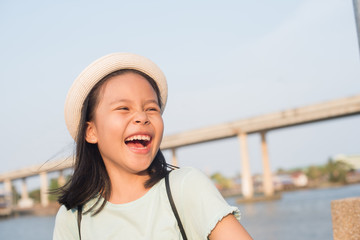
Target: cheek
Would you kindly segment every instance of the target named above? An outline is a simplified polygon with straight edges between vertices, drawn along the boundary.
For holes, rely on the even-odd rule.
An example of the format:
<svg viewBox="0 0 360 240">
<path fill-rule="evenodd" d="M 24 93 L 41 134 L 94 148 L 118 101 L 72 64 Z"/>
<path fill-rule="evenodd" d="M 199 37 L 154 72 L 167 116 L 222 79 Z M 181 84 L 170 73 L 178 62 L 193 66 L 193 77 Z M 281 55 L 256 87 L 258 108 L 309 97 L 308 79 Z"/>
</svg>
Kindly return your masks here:
<svg viewBox="0 0 360 240">
<path fill-rule="evenodd" d="M 97 126 L 96 127 L 98 131 L 98 135 L 100 138 L 107 139 L 112 137 L 113 136 L 117 136 L 123 132 L 125 127 L 124 126 L 125 121 L 124 119 L 120 119 L 115 116 L 111 116 L 113 117 L 101 118 L 100 120 L 100 117 L 96 123 Z"/>
<path fill-rule="evenodd" d="M 163 120 L 161 116 L 160 116 L 156 118 L 152 121 L 154 126 L 155 126 L 156 130 L 160 132 L 158 133 L 161 133 L 162 134 L 164 129 L 164 125 Z"/>
</svg>

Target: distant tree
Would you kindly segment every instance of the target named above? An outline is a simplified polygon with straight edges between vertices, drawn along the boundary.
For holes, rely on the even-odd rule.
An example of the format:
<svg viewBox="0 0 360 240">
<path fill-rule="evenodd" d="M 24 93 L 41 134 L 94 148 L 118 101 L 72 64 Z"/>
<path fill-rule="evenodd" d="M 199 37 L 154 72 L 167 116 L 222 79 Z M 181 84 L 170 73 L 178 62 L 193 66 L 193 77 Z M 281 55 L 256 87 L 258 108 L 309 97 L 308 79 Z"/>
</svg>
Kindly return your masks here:
<svg viewBox="0 0 360 240">
<path fill-rule="evenodd" d="M 351 171 L 351 166 L 346 163 L 342 161 L 334 161 L 331 159 L 329 159 L 328 162 L 325 167 L 330 182 L 335 182 L 346 183 L 346 176 L 347 172 Z"/>
<path fill-rule="evenodd" d="M 52 201 L 57 201 L 58 197 L 58 195 L 54 194 L 53 191 L 59 188 L 58 179 L 56 178 L 54 178 L 50 180 L 49 191 L 50 192 L 49 196 L 49 200 Z"/>
<path fill-rule="evenodd" d="M 40 189 L 36 189 L 34 190 L 29 193 L 29 197 L 33 199 L 35 203 L 39 203 L 40 201 Z"/>
<path fill-rule="evenodd" d="M 312 166 L 308 167 L 306 171 L 305 172 L 305 173 L 310 180 L 316 180 L 320 178 L 324 175 L 324 172 L 323 167 L 315 166 Z"/>
<path fill-rule="evenodd" d="M 288 172 L 286 170 L 282 168 L 278 168 L 276 172 L 278 174 L 285 174 Z"/>
<path fill-rule="evenodd" d="M 231 188 L 231 180 L 226 178 L 227 177 L 225 177 L 220 173 L 216 173 L 212 175 L 211 178 L 214 182 L 216 184 L 222 189 L 227 189 Z"/>
<path fill-rule="evenodd" d="M 19 193 L 14 185 L 11 185 L 12 196 L 12 200 L 15 205 L 19 200 L 21 197 Z"/>
<path fill-rule="evenodd" d="M 300 167 L 295 167 L 297 168 L 293 168 L 289 170 L 290 173 L 299 172 L 304 172 L 304 169 Z"/>
</svg>

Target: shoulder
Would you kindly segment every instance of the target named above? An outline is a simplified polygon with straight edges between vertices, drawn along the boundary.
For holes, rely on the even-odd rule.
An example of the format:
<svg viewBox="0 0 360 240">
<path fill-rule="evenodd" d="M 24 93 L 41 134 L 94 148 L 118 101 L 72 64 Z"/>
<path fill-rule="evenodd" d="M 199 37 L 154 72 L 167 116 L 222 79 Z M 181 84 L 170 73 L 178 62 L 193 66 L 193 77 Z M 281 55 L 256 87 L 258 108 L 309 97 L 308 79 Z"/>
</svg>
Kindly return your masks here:
<svg viewBox="0 0 360 240">
<path fill-rule="evenodd" d="M 189 180 L 196 179 L 209 179 L 204 173 L 197 169 L 192 167 L 183 167 L 185 168 L 180 168 L 172 171 L 170 174 L 170 179 L 175 182 L 185 182 Z"/>
<path fill-rule="evenodd" d="M 77 236 L 78 232 L 77 225 L 77 211 L 74 209 L 67 210 L 67 209 L 63 204 L 59 209 L 56 216 L 54 232 L 54 239 L 72 239 L 72 237 Z"/>
<path fill-rule="evenodd" d="M 189 201 L 194 202 L 194 198 L 199 197 L 203 194 L 209 195 L 209 198 L 212 194 L 217 197 L 220 195 L 217 190 L 215 186 L 209 177 L 199 170 L 195 168 L 191 167 L 185 167 L 179 169 L 173 170 L 170 174 L 169 178 L 171 189 L 175 199 L 180 199 L 178 200 L 184 203 Z"/>
<path fill-rule="evenodd" d="M 185 167 L 183 168 L 177 169 L 172 171 L 169 176 L 171 187 L 183 191 L 182 194 L 188 194 L 194 191 L 202 190 L 210 188 L 212 189 L 216 187 L 214 185 L 213 183 L 209 177 L 199 170 L 195 168 L 191 167 Z"/>
<path fill-rule="evenodd" d="M 70 220 L 72 219 L 76 220 L 76 213 L 77 213 L 75 209 L 72 209 L 68 210 L 63 204 L 59 209 L 56 216 L 56 221 L 60 221 L 59 222 L 66 220 Z"/>
<path fill-rule="evenodd" d="M 186 167 L 172 171 L 170 175 L 170 180 L 171 190 L 173 194 L 175 203 L 178 209 L 181 218 L 184 222 L 186 231 L 190 233 L 193 239 L 206 239 L 212 230 L 221 219 L 230 214 L 234 214 L 239 220 L 239 210 L 235 207 L 230 206 L 222 196 L 209 177 L 202 172 L 194 168 L 190 168 Z"/>
</svg>

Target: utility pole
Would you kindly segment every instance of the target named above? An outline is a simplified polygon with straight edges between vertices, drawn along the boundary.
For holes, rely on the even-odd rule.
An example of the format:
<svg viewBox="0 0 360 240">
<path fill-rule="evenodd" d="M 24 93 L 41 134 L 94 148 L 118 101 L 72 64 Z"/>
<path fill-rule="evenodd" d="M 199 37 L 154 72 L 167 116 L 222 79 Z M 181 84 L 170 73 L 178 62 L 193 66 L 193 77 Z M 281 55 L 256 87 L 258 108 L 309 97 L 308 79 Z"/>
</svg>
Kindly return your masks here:
<svg viewBox="0 0 360 240">
<path fill-rule="evenodd" d="M 358 38 L 359 52 L 360 50 L 360 0 L 353 0 L 353 6 L 355 15 L 356 29 Z"/>
</svg>

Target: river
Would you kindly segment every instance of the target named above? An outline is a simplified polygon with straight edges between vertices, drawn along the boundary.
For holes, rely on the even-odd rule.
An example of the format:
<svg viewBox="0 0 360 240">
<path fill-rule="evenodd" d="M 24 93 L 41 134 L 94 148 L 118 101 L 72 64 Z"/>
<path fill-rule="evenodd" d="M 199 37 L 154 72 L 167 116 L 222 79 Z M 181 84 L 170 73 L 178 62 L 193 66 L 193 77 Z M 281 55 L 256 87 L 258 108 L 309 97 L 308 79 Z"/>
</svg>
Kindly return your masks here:
<svg viewBox="0 0 360 240">
<path fill-rule="evenodd" d="M 301 240 L 305 239 L 320 240 L 329 240 L 333 239 L 332 234 L 331 209 L 330 204 L 331 200 L 360 196 L 360 184 L 325 189 L 303 190 L 283 193 L 281 200 L 266 202 L 248 203 L 238 205 L 242 215 L 241 223 L 256 240 Z M 54 226 L 55 216 L 46 217 L 23 216 L 4 219 L 0 219 L 0 240 L 24 239 L 29 240 L 47 240 L 52 238 L 52 231 Z M 227 199 L 230 204 L 235 205 L 235 198 Z"/>
</svg>

